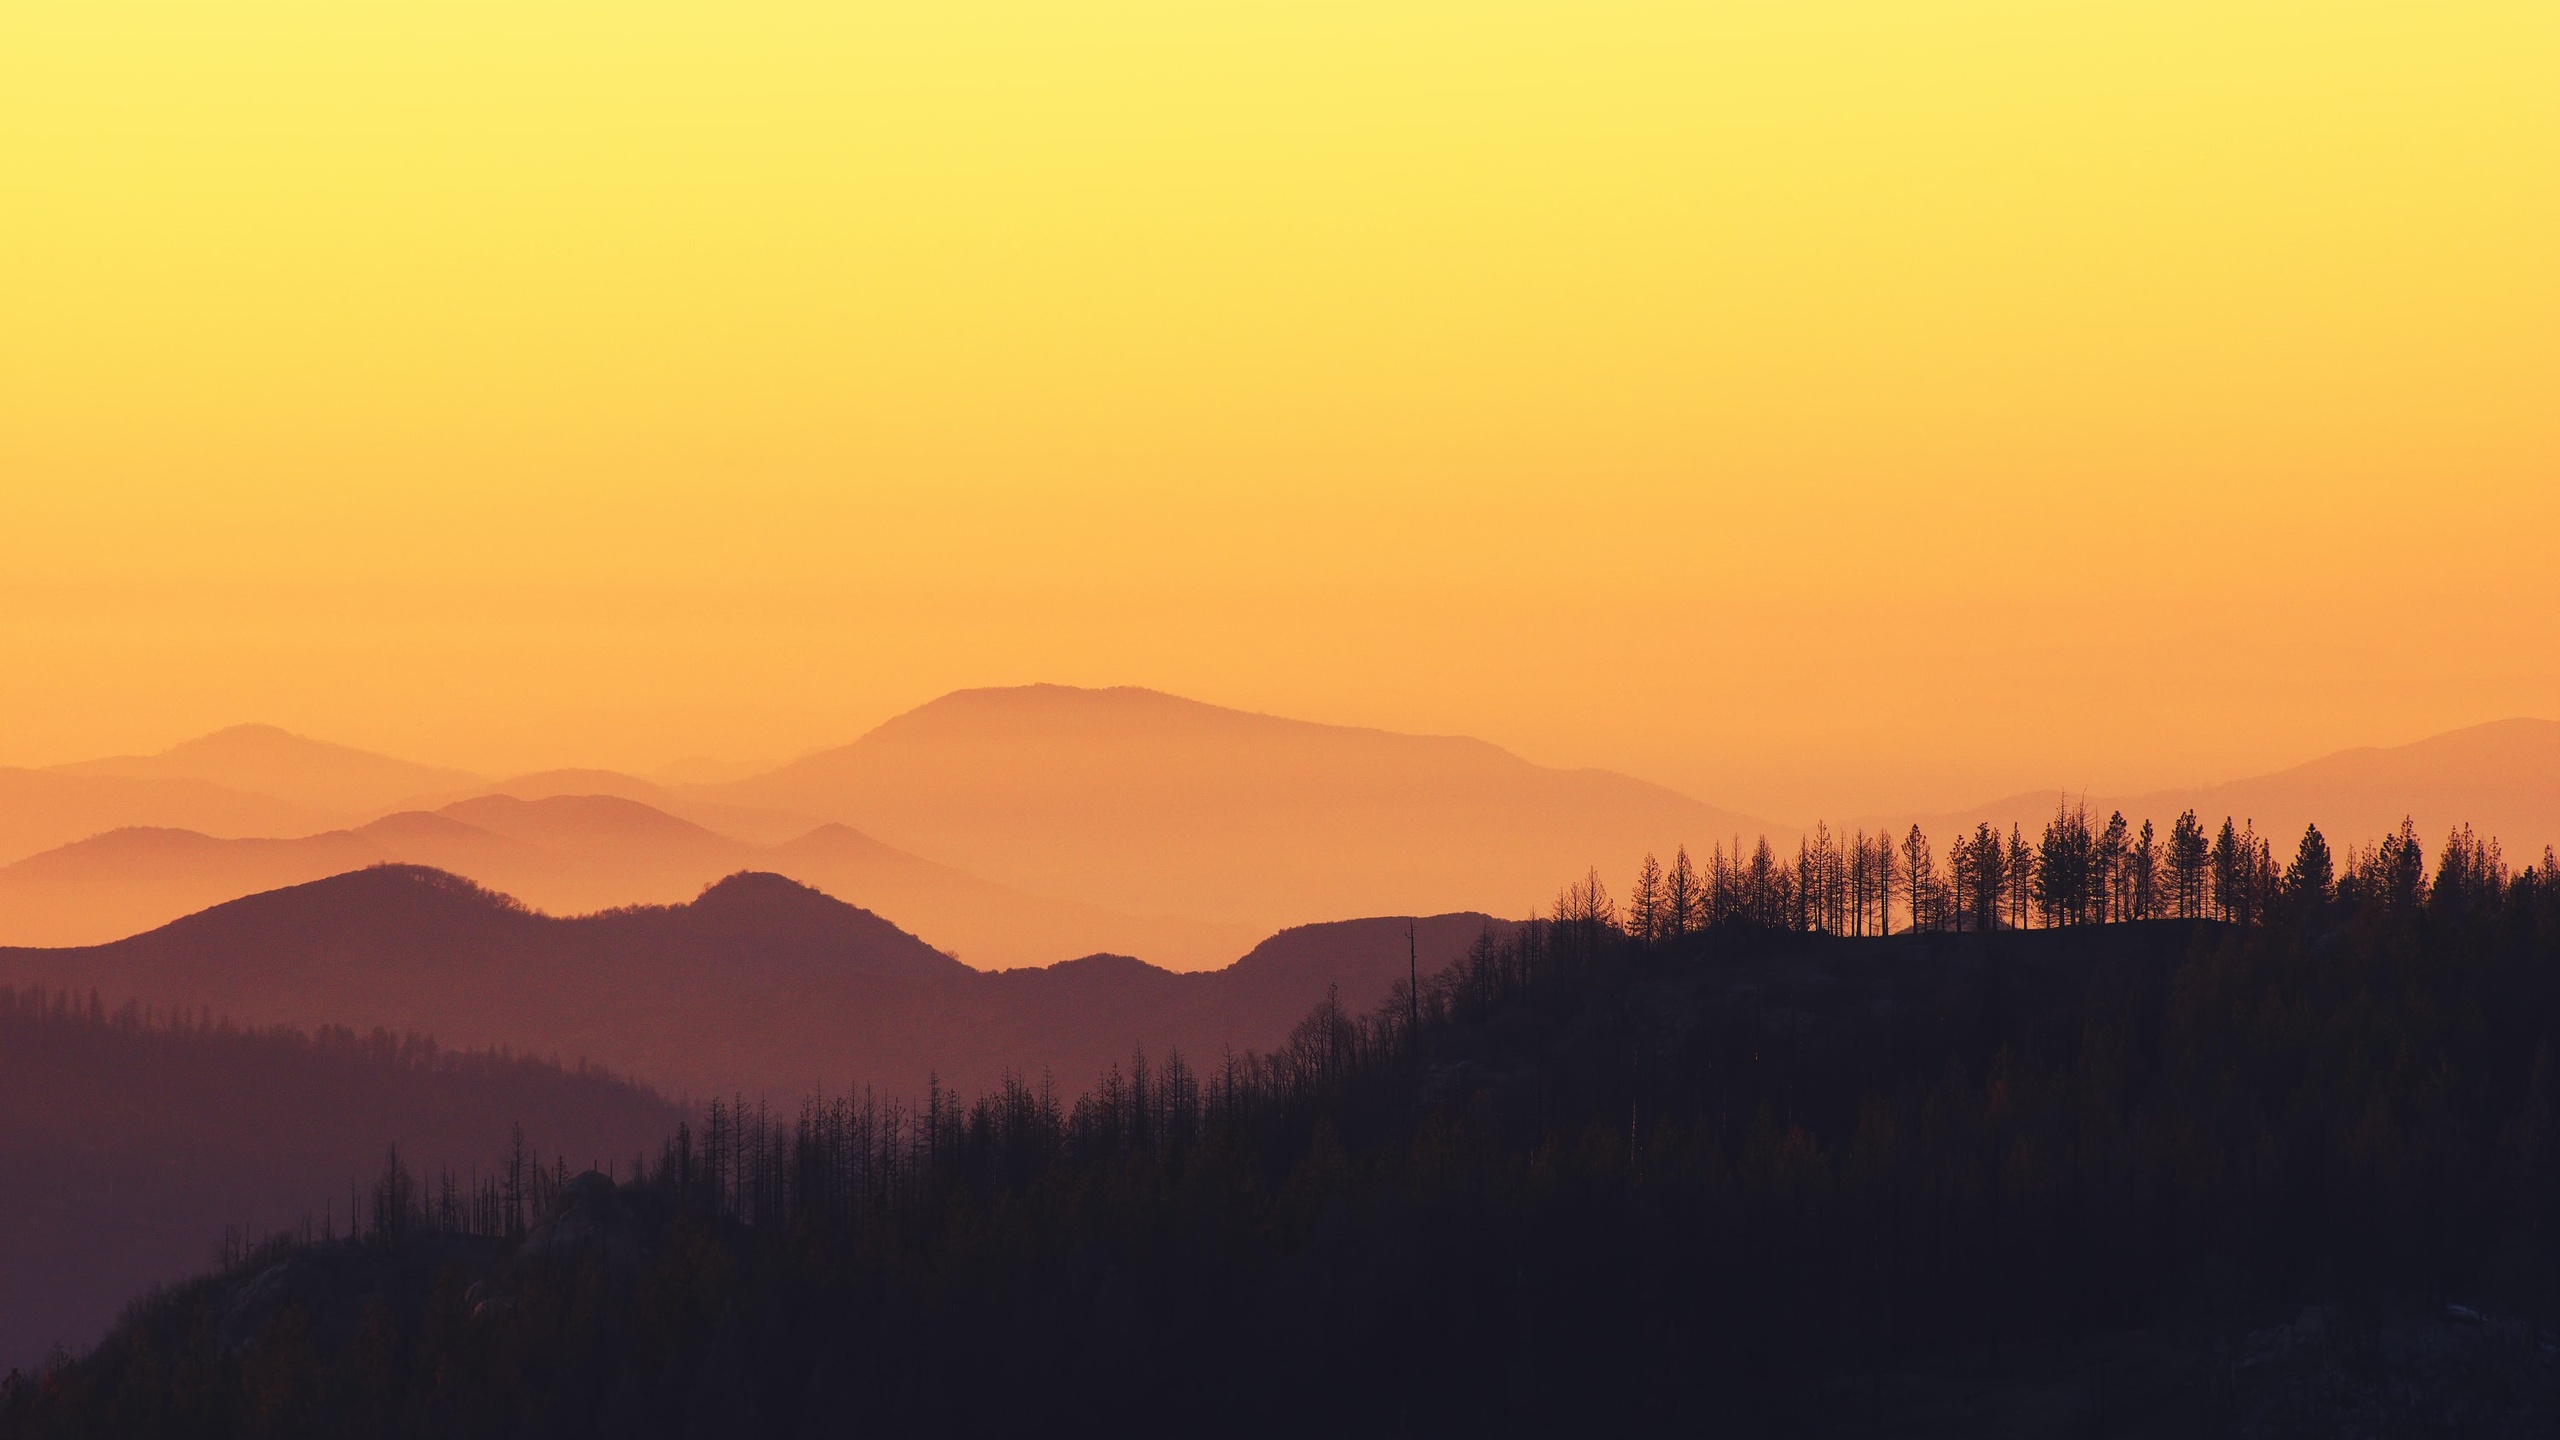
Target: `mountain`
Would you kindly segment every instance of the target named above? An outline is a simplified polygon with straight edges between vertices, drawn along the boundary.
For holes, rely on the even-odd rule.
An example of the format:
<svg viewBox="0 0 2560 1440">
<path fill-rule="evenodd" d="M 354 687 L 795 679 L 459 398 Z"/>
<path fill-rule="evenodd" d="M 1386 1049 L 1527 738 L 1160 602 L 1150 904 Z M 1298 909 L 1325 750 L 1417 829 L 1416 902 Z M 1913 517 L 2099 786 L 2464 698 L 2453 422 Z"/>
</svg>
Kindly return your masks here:
<svg viewBox="0 0 2560 1440">
<path fill-rule="evenodd" d="M 713 879 L 742 867 L 755 848 L 638 802 L 607 795 L 561 795 L 535 801 L 491 794 L 446 806 L 435 814 L 514 843 L 526 854 L 544 857 L 540 866 L 519 877 L 499 874 L 484 882 L 519 894 L 535 892 L 544 907 L 563 913 L 689 898 Z"/>
<path fill-rule="evenodd" d="M 755 864 L 908 923 L 935 944 L 979 969 L 1009 969 L 1050 963 L 1066 957 L 1103 952 L 1133 955 L 1172 970 L 1199 970 L 1225 965 L 1262 933 L 1254 927 L 1163 915 L 1132 915 L 1089 904 L 1028 894 L 890 846 L 845 825 L 829 824 L 756 855 Z"/>
<path fill-rule="evenodd" d="M 216 839 L 193 831 L 140 827 L 112 831 L 0 867 L 0 943 L 28 946 L 91 945 L 129 936 L 225 901 L 377 864 L 411 863 L 447 870 L 557 914 L 687 900 L 720 877 L 748 867 L 774 871 L 903 921 L 934 944 L 982 968 L 1019 967 L 1102 951 L 1137 954 L 1179 970 L 1224 964 L 1257 938 L 1251 928 L 1176 918 L 1121 915 L 1095 906 L 1031 896 L 897 850 L 841 825 L 822 825 L 782 846 L 752 846 L 634 800 L 611 795 L 553 794 L 529 800 L 502 793 L 477 795 L 434 812 L 401 812 L 359 827 L 287 839 Z"/>
<path fill-rule="evenodd" d="M 1604 771 L 1542 768 L 1483 741 L 1324 725 L 1226 709 L 1143 689 L 1090 690 L 1047 685 L 957 692 L 890 720 L 850 745 L 809 756 L 762 777 L 690 792 L 735 803 L 818 815 L 1015 888 L 1140 913 L 1175 914 L 1266 928 L 1347 914 L 1472 909 L 1517 915 L 1551 899 L 1560 881 L 1596 864 L 1612 877 L 1630 871 L 1641 854 L 1768 828 L 1652 784 Z"/>
<path fill-rule="evenodd" d="M 382 866 L 235 900 L 131 939 L 86 948 L 0 950 L 0 980 L 220 1013 L 257 1026 L 341 1024 L 432 1033 L 449 1045 L 494 1046 L 593 1061 L 679 1094 L 764 1093 L 786 1102 L 810 1091 L 868 1084 L 915 1096 L 931 1077 L 968 1092 L 993 1084 L 1008 1066 L 1079 1084 L 1140 1045 L 1206 1055 L 1273 1044 L 1333 986 L 1353 1005 L 1374 1004 L 1405 971 L 1402 920 L 1359 922 L 1276 939 L 1226 970 L 1180 974 L 1114 955 L 991 974 L 971 969 L 886 920 L 775 874 L 733 874 L 684 905 L 638 907 L 570 918 L 548 917 L 450 874 L 417 866 Z M 1477 914 L 1418 921 L 1425 968 L 1453 959 L 1491 922 Z"/>
<path fill-rule="evenodd" d="M 213 838 L 194 832 L 141 826 L 113 831 L 0 867 L 0 938 L 17 945 L 93 945 L 144 931 L 225 901 L 385 863 L 426 864 L 572 910 L 689 898 L 746 848 L 686 826 L 699 841 L 672 859 L 637 842 L 613 846 L 609 861 L 507 832 L 573 837 L 577 820 L 625 802 L 597 801 L 584 816 L 525 816 L 561 804 L 500 801 L 452 808 L 495 825 L 475 825 L 453 813 L 402 812 L 359 827 L 291 838 Z M 597 829 L 644 833 L 651 827 L 605 816 Z M 600 840 L 584 850 L 609 848 Z"/>
<path fill-rule="evenodd" d="M 2183 810 L 2192 809 L 2212 828 L 2225 817 L 2254 823 L 2285 859 L 2306 824 L 2318 824 L 2334 849 L 2377 839 L 2409 817 L 2432 851 L 2455 825 L 2467 823 L 2482 836 L 2499 838 L 2509 859 L 2519 865 L 2537 860 L 2545 846 L 2560 845 L 2560 721 L 2518 718 L 2468 727 L 2400 746 L 2351 748 L 2273 773 L 2212 785 L 2120 796 L 2091 796 L 2086 802 L 2101 815 L 2120 809 L 2136 827 L 2147 817 L 2163 831 Z M 2059 791 L 2035 791 L 1917 821 L 1934 836 L 1988 821 L 2003 828 L 2014 822 L 2033 833 L 2066 797 Z"/>
<path fill-rule="evenodd" d="M 300 736 L 269 725 L 238 725 L 188 741 L 155 755 L 113 757 L 53 767 L 55 773 L 83 777 L 201 781 L 243 792 L 268 796 L 308 810 L 344 816 L 370 816 L 421 793 L 457 789 L 475 782 L 467 772 L 416 763 Z M 185 822 L 164 818 L 148 823 L 181 824 Z"/>
<path fill-rule="evenodd" d="M 222 837 L 302 835 L 344 824 L 344 817 L 264 795 L 248 793 L 197 779 L 70 774 L 55 770 L 0 768 L 0 865 L 114 829 L 133 826 L 176 827 Z"/>
<path fill-rule="evenodd" d="M 563 797 L 608 796 L 642 804 L 730 838 L 756 845 L 770 845 L 796 838 L 821 823 L 817 818 L 802 814 L 726 804 L 674 790 L 642 778 L 608 770 L 572 768 L 522 774 L 452 794 L 416 798 L 412 803 L 419 808 L 439 808 L 461 801 L 499 795 L 532 802 Z"/>
<path fill-rule="evenodd" d="M 228 1226 L 263 1232 L 328 1215 L 346 1225 L 348 1188 L 382 1169 L 386 1147 L 396 1142 L 414 1168 L 492 1175 L 518 1125 L 545 1164 L 557 1153 L 579 1165 L 654 1150 L 680 1116 L 663 1098 L 600 1074 L 581 1074 L 525 1059 L 454 1053 L 411 1038 L 345 1032 L 264 1032 L 48 1002 L 41 994 L 0 990 L 0 1093 L 14 1097 L 0 1117 L 0 1370 L 34 1366 L 54 1344 L 87 1345 L 103 1332 L 121 1303 L 148 1285 L 175 1282 L 213 1263 Z"/>
<path fill-rule="evenodd" d="M 130 935 L 227 900 L 380 863 L 391 858 L 390 849 L 368 834 L 342 830 L 291 839 L 216 838 L 188 830 L 129 826 L 0 867 L 0 938 L 12 944 L 49 946 L 91 944 Z M 412 854 L 453 847 L 414 843 L 422 836 L 398 848 Z M 482 863 L 456 867 L 484 871 Z"/>
</svg>

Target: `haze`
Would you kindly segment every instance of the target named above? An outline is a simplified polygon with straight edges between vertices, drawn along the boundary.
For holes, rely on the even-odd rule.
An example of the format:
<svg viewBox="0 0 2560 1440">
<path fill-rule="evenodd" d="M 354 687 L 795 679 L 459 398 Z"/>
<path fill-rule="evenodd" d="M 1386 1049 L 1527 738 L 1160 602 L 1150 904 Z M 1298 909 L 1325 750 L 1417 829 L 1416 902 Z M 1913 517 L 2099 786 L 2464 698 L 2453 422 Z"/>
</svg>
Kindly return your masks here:
<svg viewBox="0 0 2560 1440">
<path fill-rule="evenodd" d="M 2033 788 L 2134 794 L 2221 781 L 2510 716 L 2560 714 L 2560 582 L 2547 554 L 2560 509 L 2560 16 L 2549 5 L 1741 5 L 440 6 L 424 11 L 143 0 L 0 15 L 0 176 L 17 222 L 0 236 L 0 760 L 33 765 L 148 752 L 244 719 L 481 775 L 708 757 L 750 775 L 967 685 L 1136 684 L 1263 713 L 1491 740 L 1542 764 L 1610 767 L 1773 820 L 1959 807 Z"/>
</svg>

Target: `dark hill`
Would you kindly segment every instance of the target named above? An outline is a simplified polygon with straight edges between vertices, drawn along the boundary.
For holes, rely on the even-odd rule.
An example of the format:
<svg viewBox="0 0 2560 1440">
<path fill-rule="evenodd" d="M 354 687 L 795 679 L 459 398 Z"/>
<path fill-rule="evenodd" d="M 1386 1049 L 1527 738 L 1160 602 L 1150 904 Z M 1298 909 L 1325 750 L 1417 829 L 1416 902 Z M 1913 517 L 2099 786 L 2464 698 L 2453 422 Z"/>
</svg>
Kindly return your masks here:
<svg viewBox="0 0 2560 1440">
<path fill-rule="evenodd" d="M 1272 1044 L 1333 985 L 1352 1003 L 1371 1004 L 1405 973 L 1403 920 L 1374 920 L 1286 933 L 1227 971 L 1178 974 L 1128 959 L 989 974 L 972 970 L 878 916 L 776 875 L 741 872 L 682 905 L 637 907 L 566 918 L 543 915 L 451 875 L 422 867 L 385 865 L 233 901 L 121 942 L 85 948 L 0 950 L 0 979 L 217 1012 L 254 1024 L 381 1026 L 432 1033 L 451 1045 L 495 1045 L 599 1063 L 695 1098 L 735 1091 L 783 1098 L 865 1084 L 920 1095 L 930 1076 L 967 1091 L 991 1085 L 1006 1069 L 1084 1079 L 1140 1046 L 1203 1055 Z M 1478 915 L 1420 921 L 1426 970 L 1455 957 L 1491 922 Z"/>
<path fill-rule="evenodd" d="M 212 1264 L 227 1227 L 262 1231 L 328 1215 L 345 1226 L 349 1185 L 380 1170 L 386 1146 L 395 1143 L 424 1171 L 491 1174 L 519 1123 L 537 1154 L 573 1156 L 578 1166 L 653 1150 L 678 1117 L 674 1105 L 602 1074 L 567 1072 L 537 1061 L 455 1053 L 418 1040 L 343 1031 L 257 1033 L 191 1020 L 154 1020 L 0 989 L 0 1162 L 0 1369 L 34 1364 L 53 1344 L 86 1345 L 103 1332 L 118 1305 L 152 1283 L 173 1282 Z"/>
</svg>

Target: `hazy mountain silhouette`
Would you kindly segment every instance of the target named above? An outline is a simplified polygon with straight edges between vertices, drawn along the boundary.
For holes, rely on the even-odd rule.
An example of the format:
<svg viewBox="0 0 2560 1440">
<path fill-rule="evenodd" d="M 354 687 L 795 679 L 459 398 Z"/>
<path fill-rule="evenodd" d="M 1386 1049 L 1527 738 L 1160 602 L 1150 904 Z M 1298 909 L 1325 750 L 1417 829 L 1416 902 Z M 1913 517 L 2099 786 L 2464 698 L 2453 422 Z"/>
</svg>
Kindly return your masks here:
<svg viewBox="0 0 2560 1440">
<path fill-rule="evenodd" d="M 2560 721 L 2518 718 L 2467 727 L 2401 746 L 2351 748 L 2273 773 L 2212 785 L 2120 796 L 2092 795 L 2087 803 L 2100 814 L 2119 809 L 2136 825 L 2149 817 L 2164 831 L 2175 816 L 2191 807 L 2211 825 L 2225 817 L 2253 821 L 2259 833 L 2289 840 L 2315 822 L 2334 843 L 2359 842 L 2394 830 L 2408 816 L 2433 847 L 2457 824 L 2470 824 L 2483 838 L 2495 836 L 2515 864 L 2537 860 L 2545 845 L 2560 845 Z M 1918 820 L 1929 833 L 1954 832 L 1984 819 L 2004 828 L 2013 821 L 2032 830 L 2053 815 L 2064 794 L 2059 790 L 2027 792 Z"/>
<path fill-rule="evenodd" d="M 143 935 L 92 948 L 0 950 L 0 982 L 98 990 L 109 1001 L 214 1009 L 252 1024 L 379 1026 L 432 1033 L 450 1045 L 503 1046 L 600 1063 L 682 1095 L 761 1091 L 781 1098 L 864 1083 L 920 1095 L 930 1075 L 965 1090 L 992 1084 L 1007 1067 L 1035 1073 L 1045 1066 L 1078 1083 L 1142 1045 L 1203 1055 L 1272 1044 L 1332 985 L 1364 1004 L 1383 995 L 1404 970 L 1403 920 L 1352 922 L 1279 937 L 1224 971 L 1178 974 L 1123 957 L 1099 956 L 1040 969 L 976 972 L 884 919 L 774 874 L 734 874 L 687 903 L 555 919 L 435 869 L 387 865 L 233 901 Z M 1426 968 L 1458 955 L 1489 921 L 1461 914 L 1419 922 Z"/>
<path fill-rule="evenodd" d="M 816 816 L 729 804 L 670 789 L 650 780 L 611 770 L 575 768 L 526 773 L 454 793 L 415 797 L 409 808 L 434 809 L 489 795 L 534 801 L 565 797 L 606 796 L 637 802 L 735 840 L 760 845 L 776 844 L 802 836 L 821 822 Z"/>
<path fill-rule="evenodd" d="M 303 835 L 344 823 L 341 817 L 268 796 L 242 792 L 201 780 L 70 774 L 51 770 L 0 768 L 0 865 L 124 826 L 180 827 L 216 836 Z"/>
<path fill-rule="evenodd" d="M 1143 689 L 1088 690 L 1044 685 L 957 692 L 890 720 L 852 744 L 810 756 L 763 777 L 695 792 L 735 803 L 820 814 L 910 850 L 1034 893 L 1073 896 L 1120 910 L 1187 915 L 1266 927 L 1348 914 L 1469 908 L 1520 914 L 1551 899 L 1559 878 L 1596 864 L 1617 875 L 1644 853 L 1768 828 L 1655 785 L 1605 771 L 1542 768 L 1483 741 L 1323 725 L 1225 709 Z"/>
<path fill-rule="evenodd" d="M 341 830 L 290 839 L 219 839 L 191 831 L 139 826 L 116 830 L 0 867 L 0 939 L 12 945 L 91 945 L 134 934 L 221 902 L 399 858 L 445 861 L 445 868 L 482 873 L 492 868 L 483 847 L 504 846 L 500 838 L 439 816 L 402 815 L 358 831 Z M 396 841 L 376 829 L 397 831 Z"/>
<path fill-rule="evenodd" d="M 1166 915 L 1136 915 L 1073 901 L 1029 894 L 906 852 L 845 825 L 829 824 L 758 854 L 753 863 L 902 921 L 939 946 L 979 969 L 1013 969 L 1101 951 L 1133 955 L 1168 969 L 1188 971 L 1224 966 L 1262 933 L 1255 927 Z"/>
<path fill-rule="evenodd" d="M 297 735 L 270 725 L 245 723 L 190 740 L 155 755 L 111 757 L 53 767 L 56 773 L 88 777 L 196 780 L 279 799 L 307 809 L 349 818 L 373 815 L 416 794 L 469 787 L 477 778 L 464 771 L 420 764 Z"/>
<path fill-rule="evenodd" d="M 982 969 L 1041 964 L 1102 950 L 1133 953 L 1178 970 L 1225 964 L 1257 937 L 1252 929 L 1183 919 L 1127 916 L 1089 905 L 1030 896 L 897 850 L 841 825 L 824 825 L 780 847 L 752 846 L 640 803 L 608 795 L 555 795 L 533 800 L 484 794 L 434 812 L 403 812 L 358 827 L 289 839 L 216 839 L 184 830 L 128 827 L 0 867 L 0 943 L 47 946 L 98 944 L 129 936 L 225 901 L 383 863 L 413 863 L 449 871 L 557 914 L 690 899 L 710 882 L 745 867 L 775 871 L 898 920 Z"/>
<path fill-rule="evenodd" d="M 534 1062 L 455 1054 L 391 1036 L 268 1034 L 31 1004 L 35 997 L 10 993 L 0 1004 L 0 1132 L 0 1370 L 34 1364 L 52 1345 L 91 1343 L 124 1302 L 152 1283 L 173 1282 L 212 1265 L 227 1226 L 263 1231 L 331 1213 L 345 1226 L 348 1186 L 380 1169 L 387 1145 L 397 1142 L 413 1165 L 490 1175 L 519 1123 L 543 1160 L 561 1152 L 579 1166 L 654 1149 L 679 1116 L 665 1099 L 601 1075 L 579 1075 Z"/>
</svg>

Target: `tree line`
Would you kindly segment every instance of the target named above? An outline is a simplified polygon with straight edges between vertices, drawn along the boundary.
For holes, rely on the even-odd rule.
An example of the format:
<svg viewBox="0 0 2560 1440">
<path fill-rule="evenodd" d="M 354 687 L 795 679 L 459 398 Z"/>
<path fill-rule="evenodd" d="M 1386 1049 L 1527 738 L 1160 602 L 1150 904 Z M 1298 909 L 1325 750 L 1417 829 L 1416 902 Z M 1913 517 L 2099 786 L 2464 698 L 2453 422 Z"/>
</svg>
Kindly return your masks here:
<svg viewBox="0 0 2560 1440">
<path fill-rule="evenodd" d="M 1641 941 L 1669 940 L 1731 922 L 1845 936 L 2059 927 L 2165 919 L 2208 919 L 2251 925 L 2287 899 L 2325 905 L 2346 896 L 2395 894 L 2422 882 L 2426 849 L 2410 824 L 2340 858 L 2315 825 L 2308 825 L 2285 864 L 2251 822 L 2226 818 L 2210 834 L 2192 809 L 2180 813 L 2163 836 L 2147 818 L 2136 831 L 2118 810 L 2099 823 L 2084 804 L 2063 803 L 2033 838 L 2014 822 L 2005 835 L 1986 821 L 1952 839 L 1941 862 L 1930 837 L 1915 823 L 1902 834 L 1835 833 L 1820 822 L 1786 858 L 1763 835 L 1750 850 L 1718 843 L 1700 865 L 1681 846 L 1668 866 L 1647 854 L 1621 908 L 1595 871 L 1559 893 L 1553 917 L 1601 918 Z M 2481 840 L 2465 824 L 2448 837 L 2447 860 L 2459 875 L 2505 868 L 2496 839 Z M 2549 874 L 2554 859 L 2546 849 L 2540 871 Z"/>
</svg>

